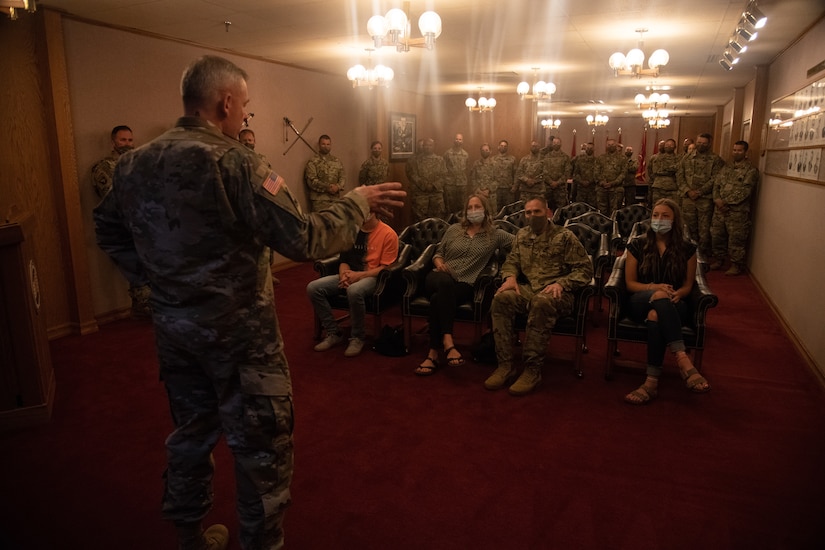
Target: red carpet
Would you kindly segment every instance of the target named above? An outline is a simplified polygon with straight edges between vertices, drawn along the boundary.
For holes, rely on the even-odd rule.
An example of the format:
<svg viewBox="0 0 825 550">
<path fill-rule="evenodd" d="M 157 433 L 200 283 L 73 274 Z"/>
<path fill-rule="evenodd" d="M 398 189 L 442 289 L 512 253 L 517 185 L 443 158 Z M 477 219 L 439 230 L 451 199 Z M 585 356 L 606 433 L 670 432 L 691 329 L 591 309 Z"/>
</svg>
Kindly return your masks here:
<svg viewBox="0 0 825 550">
<path fill-rule="evenodd" d="M 415 337 L 413 355 L 395 360 L 367 351 L 355 359 L 343 358 L 343 346 L 325 353 L 312 352 L 312 314 L 303 287 L 315 274 L 307 264 L 279 273 L 278 309 L 294 379 L 296 410 L 296 470 L 286 528 L 288 549 L 749 549 L 812 549 L 825 547 L 825 393 L 800 358 L 750 280 L 711 273 L 710 283 L 721 304 L 708 314 L 709 334 L 703 369 L 714 389 L 707 395 L 692 395 L 674 374 L 661 380 L 659 399 L 646 408 L 623 405 L 622 396 L 641 382 L 643 375 L 619 372 L 611 383 L 604 380 L 605 322 L 589 331 L 584 380 L 575 379 L 569 361 L 551 359 L 538 392 L 522 399 L 483 390 L 482 382 L 492 368 L 471 362 L 421 379 L 411 373 L 425 352 L 426 337 Z M 96 335 L 65 338 L 51 343 L 58 387 L 52 422 L 45 426 L 0 434 L 0 550 L 175 548 L 172 528 L 159 519 L 165 437 L 170 427 L 164 391 L 158 380 L 151 327 L 145 323 L 123 321 L 104 326 Z M 217 449 L 216 507 L 207 519 L 226 523 L 236 536 L 231 457 L 223 443 Z M 551 341 L 551 354 L 570 355 L 574 341 L 559 336 Z M 644 347 L 623 345 L 623 356 L 644 359 Z M 468 357 L 469 327 L 461 326 L 458 345 Z M 399 312 L 385 321 L 399 322 Z"/>
</svg>

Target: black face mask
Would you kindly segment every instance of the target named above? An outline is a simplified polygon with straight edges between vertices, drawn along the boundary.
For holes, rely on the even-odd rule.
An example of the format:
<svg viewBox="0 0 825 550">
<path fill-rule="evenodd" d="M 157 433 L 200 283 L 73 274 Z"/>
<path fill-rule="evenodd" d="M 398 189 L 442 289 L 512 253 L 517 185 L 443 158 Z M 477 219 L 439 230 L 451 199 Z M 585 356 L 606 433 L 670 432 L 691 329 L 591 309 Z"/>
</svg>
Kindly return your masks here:
<svg viewBox="0 0 825 550">
<path fill-rule="evenodd" d="M 114 150 L 119 154 L 123 154 L 129 151 L 134 149 L 134 147 L 130 145 L 125 145 L 123 146 L 115 147 Z"/>
</svg>

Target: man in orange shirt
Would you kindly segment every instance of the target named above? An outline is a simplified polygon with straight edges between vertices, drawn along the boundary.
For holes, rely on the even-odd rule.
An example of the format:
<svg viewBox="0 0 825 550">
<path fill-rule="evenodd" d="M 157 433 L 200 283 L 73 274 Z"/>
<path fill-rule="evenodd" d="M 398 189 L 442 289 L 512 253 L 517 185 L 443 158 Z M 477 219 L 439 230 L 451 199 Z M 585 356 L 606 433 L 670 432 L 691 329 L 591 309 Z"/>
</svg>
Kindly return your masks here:
<svg viewBox="0 0 825 550">
<path fill-rule="evenodd" d="M 346 291 L 350 309 L 351 331 L 349 343 L 344 354 L 347 357 L 354 357 L 360 354 L 364 345 L 365 333 L 364 324 L 366 313 L 365 299 L 375 290 L 378 272 L 398 259 L 398 237 L 394 230 L 372 213 L 364 222 L 351 250 L 342 254 L 338 275 L 331 275 L 314 280 L 307 285 L 307 294 L 326 334 L 326 338 L 314 347 L 315 351 L 325 351 L 343 342 L 344 338 L 334 317 L 328 297 L 337 295 L 342 289 Z"/>
</svg>

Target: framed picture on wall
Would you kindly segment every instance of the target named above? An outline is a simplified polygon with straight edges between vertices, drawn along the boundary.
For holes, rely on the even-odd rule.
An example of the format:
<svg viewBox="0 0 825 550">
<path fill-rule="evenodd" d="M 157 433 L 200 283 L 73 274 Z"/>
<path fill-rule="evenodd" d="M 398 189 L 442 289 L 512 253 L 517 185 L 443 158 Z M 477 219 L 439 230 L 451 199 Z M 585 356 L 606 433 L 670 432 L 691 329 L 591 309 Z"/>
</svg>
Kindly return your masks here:
<svg viewBox="0 0 825 550">
<path fill-rule="evenodd" d="M 746 141 L 750 142 L 750 136 L 751 122 L 752 121 L 748 120 L 742 123 L 742 134 L 740 139 Z"/>
<path fill-rule="evenodd" d="M 391 161 L 402 160 L 407 159 L 412 157 L 415 151 L 416 135 L 416 115 L 396 112 L 391 112 L 389 126 L 389 146 L 390 153 L 389 157 Z"/>
</svg>

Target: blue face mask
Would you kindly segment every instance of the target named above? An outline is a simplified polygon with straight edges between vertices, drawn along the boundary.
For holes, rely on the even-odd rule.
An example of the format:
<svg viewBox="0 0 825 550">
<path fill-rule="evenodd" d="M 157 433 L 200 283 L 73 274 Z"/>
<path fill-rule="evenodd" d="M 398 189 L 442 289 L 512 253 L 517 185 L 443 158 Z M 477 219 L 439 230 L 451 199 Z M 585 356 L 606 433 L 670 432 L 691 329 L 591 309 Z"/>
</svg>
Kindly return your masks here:
<svg viewBox="0 0 825 550">
<path fill-rule="evenodd" d="M 658 234 L 664 234 L 670 232 L 672 228 L 672 220 L 666 219 L 655 219 L 651 221 L 650 227 L 653 231 Z"/>
</svg>

